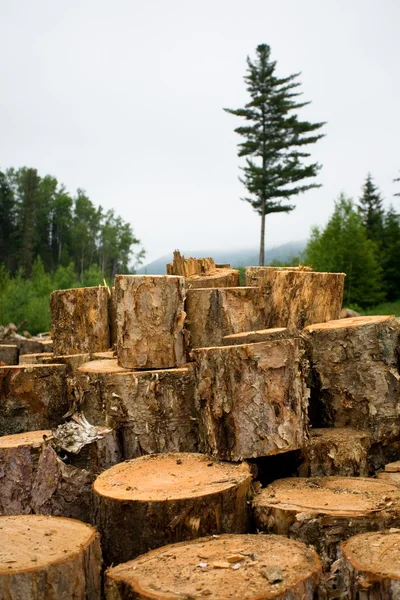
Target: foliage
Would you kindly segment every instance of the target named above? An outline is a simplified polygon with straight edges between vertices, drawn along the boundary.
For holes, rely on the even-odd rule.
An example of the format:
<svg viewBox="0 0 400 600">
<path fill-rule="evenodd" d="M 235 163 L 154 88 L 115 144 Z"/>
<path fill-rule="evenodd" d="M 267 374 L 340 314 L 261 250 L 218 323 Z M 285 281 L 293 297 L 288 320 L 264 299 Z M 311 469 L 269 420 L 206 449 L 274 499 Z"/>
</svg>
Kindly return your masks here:
<svg viewBox="0 0 400 600">
<path fill-rule="evenodd" d="M 384 215 L 383 202 L 379 190 L 373 182 L 372 177 L 369 173 L 363 187 L 363 193 L 359 200 L 359 204 L 358 209 L 362 217 L 362 221 L 368 238 L 372 240 L 378 245 L 381 243 L 383 235 L 383 221 Z"/>
<path fill-rule="evenodd" d="M 32 334 L 50 330 L 49 294 L 55 289 L 66 289 L 75 287 L 103 285 L 103 274 L 97 265 L 93 265 L 84 273 L 83 282 L 78 280 L 72 263 L 66 267 L 59 266 L 53 275 L 46 272 L 41 258 L 37 257 L 33 265 L 30 279 L 26 279 L 21 269 L 12 277 L 4 266 L 0 264 L 0 324 L 6 324 L 10 322 L 19 323 L 27 319 L 26 329 Z"/>
<path fill-rule="evenodd" d="M 400 300 L 392 302 L 388 302 L 382 303 L 370 308 L 366 309 L 362 314 L 371 315 L 393 315 L 400 318 Z"/>
<path fill-rule="evenodd" d="M 309 103 L 295 100 L 302 94 L 296 90 L 301 85 L 297 80 L 299 73 L 283 78 L 278 78 L 275 73 L 276 63 L 270 59 L 270 46 L 263 44 L 256 48 L 256 62 L 247 57 L 247 75 L 244 77 L 251 100 L 242 109 L 224 109 L 227 113 L 244 118 L 247 124 L 234 130 L 246 140 L 239 144 L 238 157 L 246 157 L 243 182 L 250 196 L 243 199 L 250 203 L 261 217 L 260 265 L 264 265 L 265 225 L 265 216 L 277 212 L 289 212 L 295 208 L 290 202 L 291 198 L 311 188 L 320 187 L 314 183 L 301 183 L 315 177 L 320 169 L 319 164 L 304 162 L 310 155 L 304 147 L 314 143 L 324 136 L 315 132 L 322 127 L 323 123 L 313 123 L 299 120 L 296 111 Z"/>
<path fill-rule="evenodd" d="M 31 275 L 35 259 L 40 256 L 45 271 L 54 275 L 59 267 L 69 268 L 72 263 L 82 285 L 86 273 L 94 269 L 104 277 L 112 279 L 116 272 L 129 272 L 132 258 L 137 265 L 143 260 L 144 252 L 129 223 L 125 222 L 111 210 L 105 213 L 101 206 L 96 207 L 81 188 L 73 198 L 57 180 L 49 175 L 40 178 L 36 169 L 23 167 L 17 170 L 11 169 L 0 173 L 0 260 L 11 274 L 26 278 Z"/>
<path fill-rule="evenodd" d="M 336 203 L 334 212 L 325 229 L 313 228 L 310 240 L 306 249 L 306 259 L 316 271 L 346 272 L 344 300 L 345 305 L 357 303 L 361 307 L 371 306 L 384 300 L 384 294 L 381 268 L 376 257 L 376 246 L 367 236 L 362 219 L 352 200 L 347 198 L 342 194 Z"/>
</svg>

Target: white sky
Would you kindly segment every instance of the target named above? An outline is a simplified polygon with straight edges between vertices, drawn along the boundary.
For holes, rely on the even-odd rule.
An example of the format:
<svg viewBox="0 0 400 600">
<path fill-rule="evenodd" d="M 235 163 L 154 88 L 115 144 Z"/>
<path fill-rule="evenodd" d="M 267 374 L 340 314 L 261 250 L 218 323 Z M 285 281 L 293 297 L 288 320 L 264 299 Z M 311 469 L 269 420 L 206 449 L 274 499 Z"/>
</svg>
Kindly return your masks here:
<svg viewBox="0 0 400 600">
<path fill-rule="evenodd" d="M 312 148 L 312 158 L 324 164 L 318 180 L 324 186 L 297 198 L 297 209 L 288 215 L 273 215 L 267 218 L 267 246 L 307 237 L 312 224 L 324 224 L 332 211 L 334 198 L 342 191 L 357 198 L 368 170 L 372 173 L 387 202 L 400 206 L 393 193 L 400 188 L 391 182 L 400 170 L 399 142 L 400 138 L 400 0 L 201 0 L 0 0 L 0 168 L 34 166 L 41 175 L 52 174 L 72 192 L 83 187 L 93 202 L 113 209 L 131 224 L 147 250 L 148 261 L 176 248 L 190 249 L 258 246 L 259 218 L 249 205 L 239 200 L 244 191 L 238 180 L 237 135 L 232 132 L 241 120 L 223 112 L 222 107 L 238 108 L 247 101 L 245 86 L 246 57 L 261 43 L 269 43 L 280 75 L 284 76 L 300 71 L 304 99 L 313 102 L 301 115 L 313 121 L 327 121 L 326 137 Z"/>
</svg>

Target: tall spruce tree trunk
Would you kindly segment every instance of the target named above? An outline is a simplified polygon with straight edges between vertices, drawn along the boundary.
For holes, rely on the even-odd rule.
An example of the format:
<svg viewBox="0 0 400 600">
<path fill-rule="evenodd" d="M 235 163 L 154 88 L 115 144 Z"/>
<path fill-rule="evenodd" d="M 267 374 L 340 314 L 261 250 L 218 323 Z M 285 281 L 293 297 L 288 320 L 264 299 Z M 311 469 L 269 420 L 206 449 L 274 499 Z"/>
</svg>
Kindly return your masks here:
<svg viewBox="0 0 400 600">
<path fill-rule="evenodd" d="M 261 211 L 262 209 L 261 218 L 261 230 L 260 249 L 259 262 L 259 266 L 264 266 L 265 252 L 265 200 L 263 197 L 261 204 Z"/>
</svg>

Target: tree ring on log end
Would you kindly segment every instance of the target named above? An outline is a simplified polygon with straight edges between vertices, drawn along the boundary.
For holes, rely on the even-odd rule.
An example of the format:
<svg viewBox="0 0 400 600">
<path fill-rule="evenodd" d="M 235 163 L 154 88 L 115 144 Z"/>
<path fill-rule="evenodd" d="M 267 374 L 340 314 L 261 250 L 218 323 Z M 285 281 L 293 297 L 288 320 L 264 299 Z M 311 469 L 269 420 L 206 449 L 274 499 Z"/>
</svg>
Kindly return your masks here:
<svg viewBox="0 0 400 600">
<path fill-rule="evenodd" d="M 148 600 L 152 599 L 165 600 L 172 598 L 181 599 L 193 599 L 209 597 L 215 600 L 265 600 L 275 598 L 297 600 L 311 600 L 316 590 L 321 570 L 319 558 L 313 550 L 298 542 L 279 536 L 251 535 L 223 535 L 170 545 L 153 551 L 137 559 L 110 569 L 106 572 L 106 599 L 125 600 L 133 597 Z"/>
</svg>

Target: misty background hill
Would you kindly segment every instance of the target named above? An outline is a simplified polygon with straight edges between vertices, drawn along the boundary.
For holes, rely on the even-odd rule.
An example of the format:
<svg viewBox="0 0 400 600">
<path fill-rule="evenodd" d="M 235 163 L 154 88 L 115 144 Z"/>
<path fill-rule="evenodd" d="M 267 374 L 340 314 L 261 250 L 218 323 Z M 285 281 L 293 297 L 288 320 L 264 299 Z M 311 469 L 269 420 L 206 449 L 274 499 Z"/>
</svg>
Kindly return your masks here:
<svg viewBox="0 0 400 600">
<path fill-rule="evenodd" d="M 201 258 L 202 257 L 212 257 L 216 263 L 229 263 L 233 268 L 258 265 L 258 259 L 259 253 L 258 248 L 254 248 L 234 249 L 234 248 L 220 250 L 206 249 L 194 251 L 179 249 L 185 257 Z M 304 240 L 286 243 L 282 245 L 267 249 L 265 252 L 265 264 L 267 265 L 275 260 L 286 262 L 299 255 L 304 251 L 307 242 Z M 173 261 L 173 252 L 171 252 L 137 269 L 137 274 L 166 274 L 166 264 Z"/>
</svg>

